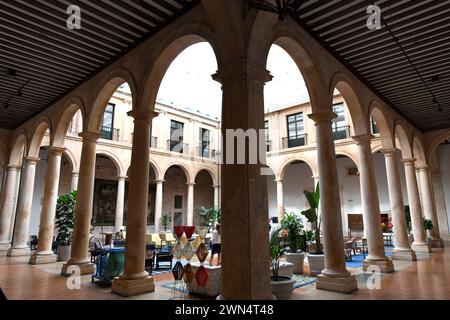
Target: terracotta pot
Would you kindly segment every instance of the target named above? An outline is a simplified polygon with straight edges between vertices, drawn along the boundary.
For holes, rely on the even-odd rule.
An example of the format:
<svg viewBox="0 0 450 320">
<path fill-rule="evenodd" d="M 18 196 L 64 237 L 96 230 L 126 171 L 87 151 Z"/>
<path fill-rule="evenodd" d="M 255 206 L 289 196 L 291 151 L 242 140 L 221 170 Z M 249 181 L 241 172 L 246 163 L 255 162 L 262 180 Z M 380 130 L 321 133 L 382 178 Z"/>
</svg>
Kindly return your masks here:
<svg viewBox="0 0 450 320">
<path fill-rule="evenodd" d="M 293 274 L 303 274 L 304 272 L 304 258 L 305 256 L 303 252 L 299 252 L 295 253 L 286 253 L 285 258 L 286 262 L 292 263 L 294 266 Z"/>
<path fill-rule="evenodd" d="M 308 254 L 308 260 L 310 271 L 312 275 L 316 275 L 320 274 L 325 267 L 324 260 L 324 254 Z"/>
<path fill-rule="evenodd" d="M 57 261 L 68 261 L 70 258 L 71 251 L 71 247 L 70 245 L 68 246 L 58 246 L 57 249 Z"/>
<path fill-rule="evenodd" d="M 277 299 L 278 300 L 291 300 L 292 297 L 292 293 L 294 289 L 295 280 L 285 277 L 280 277 L 279 276 L 278 281 L 274 281 L 273 277 L 271 283 L 272 289 L 272 293 Z"/>
</svg>

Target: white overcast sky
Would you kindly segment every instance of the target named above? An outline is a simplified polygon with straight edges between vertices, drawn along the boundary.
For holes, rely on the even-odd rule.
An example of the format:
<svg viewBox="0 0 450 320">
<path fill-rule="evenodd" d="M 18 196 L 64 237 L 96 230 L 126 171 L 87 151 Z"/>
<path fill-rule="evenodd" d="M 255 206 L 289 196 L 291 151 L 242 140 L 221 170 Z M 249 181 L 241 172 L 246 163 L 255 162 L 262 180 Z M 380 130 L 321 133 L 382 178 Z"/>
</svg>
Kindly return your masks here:
<svg viewBox="0 0 450 320">
<path fill-rule="evenodd" d="M 212 80 L 211 75 L 217 72 L 217 63 L 212 47 L 207 43 L 200 43 L 189 47 L 178 56 L 169 67 L 159 89 L 157 101 L 182 109 L 188 108 L 220 119 L 221 113 L 221 103 L 222 99 L 221 86 L 218 82 Z M 295 63 L 285 51 L 279 47 L 274 45 L 270 51 L 267 64 L 267 68 L 274 77 L 272 81 L 266 84 L 265 91 L 265 111 L 271 111 L 309 101 L 309 96 L 302 76 Z"/>
</svg>

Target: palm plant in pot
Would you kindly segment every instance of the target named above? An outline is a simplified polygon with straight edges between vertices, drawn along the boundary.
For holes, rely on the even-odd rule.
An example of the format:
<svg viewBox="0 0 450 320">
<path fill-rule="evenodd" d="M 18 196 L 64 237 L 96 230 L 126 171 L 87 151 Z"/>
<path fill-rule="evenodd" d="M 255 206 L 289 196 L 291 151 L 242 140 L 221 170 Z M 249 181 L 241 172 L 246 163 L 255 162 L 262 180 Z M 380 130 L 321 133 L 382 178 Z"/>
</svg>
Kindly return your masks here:
<svg viewBox="0 0 450 320">
<path fill-rule="evenodd" d="M 314 192 L 311 192 L 307 190 L 304 190 L 304 194 L 309 204 L 310 208 L 301 212 L 302 216 L 303 214 L 311 224 L 314 232 L 314 243 L 309 246 L 308 260 L 311 274 L 315 275 L 320 274 L 324 267 L 324 260 L 323 247 L 321 243 L 320 235 L 321 227 L 321 221 L 319 215 L 320 193 L 320 187 L 318 183 Z"/>
<path fill-rule="evenodd" d="M 66 261 L 70 258 L 72 237 L 74 222 L 74 217 L 76 200 L 77 192 L 73 190 L 72 194 L 62 195 L 57 199 L 56 216 L 55 226 L 57 229 L 57 235 L 56 239 L 57 249 L 57 255 L 58 261 Z"/>
<path fill-rule="evenodd" d="M 171 215 L 168 213 L 166 212 L 162 214 L 160 220 L 161 218 L 161 224 L 164 230 L 166 233 L 169 228 L 171 223 Z"/>
<path fill-rule="evenodd" d="M 292 293 L 294 287 L 295 280 L 288 277 L 284 277 L 279 275 L 280 267 L 280 259 L 285 255 L 286 247 L 287 247 L 283 237 L 280 237 L 281 227 L 279 227 L 270 234 L 269 244 L 270 260 L 271 278 L 272 294 L 279 300 L 287 300 L 291 299 Z"/>
<path fill-rule="evenodd" d="M 303 230 L 303 225 L 301 219 L 294 213 L 286 213 L 281 221 L 281 228 L 287 232 L 286 240 L 288 245 L 291 251 L 285 254 L 286 261 L 294 265 L 294 273 L 299 274 L 303 274 L 304 254 L 301 250 L 303 246 L 304 242 L 302 234 Z"/>
</svg>

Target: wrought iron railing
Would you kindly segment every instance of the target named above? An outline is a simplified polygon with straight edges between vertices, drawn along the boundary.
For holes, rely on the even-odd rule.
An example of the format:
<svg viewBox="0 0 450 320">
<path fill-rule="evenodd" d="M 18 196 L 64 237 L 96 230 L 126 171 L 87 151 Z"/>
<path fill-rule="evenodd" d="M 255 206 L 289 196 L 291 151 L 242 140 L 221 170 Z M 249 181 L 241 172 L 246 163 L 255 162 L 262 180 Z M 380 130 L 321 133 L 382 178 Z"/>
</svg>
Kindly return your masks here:
<svg viewBox="0 0 450 320">
<path fill-rule="evenodd" d="M 334 140 L 340 140 L 350 138 L 350 126 L 346 125 L 348 126 L 334 127 L 333 130 L 333 136 Z"/>
<path fill-rule="evenodd" d="M 158 148 L 158 138 L 153 136 L 151 138 L 151 143 L 150 147 L 156 149 Z"/>
<path fill-rule="evenodd" d="M 167 150 L 173 152 L 181 153 L 184 154 L 188 154 L 189 152 L 189 144 L 188 144 L 178 141 L 167 140 Z"/>
<path fill-rule="evenodd" d="M 303 135 L 298 135 L 294 137 L 288 137 L 282 138 L 282 149 L 294 148 L 295 147 L 305 146 L 307 143 L 307 134 L 301 134 Z"/>
<path fill-rule="evenodd" d="M 272 151 L 272 141 L 270 140 L 266 140 L 266 152 L 268 152 Z"/>
<path fill-rule="evenodd" d="M 119 141 L 119 136 L 120 130 L 115 128 L 107 127 L 102 126 L 100 132 L 100 137 L 103 139 L 115 141 Z"/>
</svg>

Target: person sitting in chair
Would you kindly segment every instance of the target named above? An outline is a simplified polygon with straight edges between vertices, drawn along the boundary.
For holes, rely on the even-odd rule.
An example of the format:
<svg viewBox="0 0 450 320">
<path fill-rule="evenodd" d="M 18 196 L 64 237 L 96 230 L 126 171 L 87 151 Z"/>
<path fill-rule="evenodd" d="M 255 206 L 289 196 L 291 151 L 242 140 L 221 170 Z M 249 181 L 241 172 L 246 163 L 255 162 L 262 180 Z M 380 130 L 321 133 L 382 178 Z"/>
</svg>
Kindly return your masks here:
<svg viewBox="0 0 450 320">
<path fill-rule="evenodd" d="M 218 264 L 216 265 L 220 265 L 221 263 L 221 243 L 220 228 L 220 224 L 217 224 L 215 229 L 212 234 L 212 240 L 211 238 L 212 246 L 212 250 L 210 258 L 210 264 L 212 267 L 212 263 L 214 255 L 217 254 L 218 256 Z"/>
</svg>

